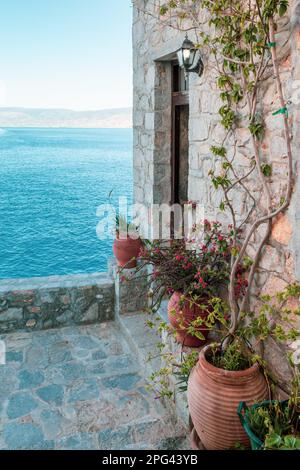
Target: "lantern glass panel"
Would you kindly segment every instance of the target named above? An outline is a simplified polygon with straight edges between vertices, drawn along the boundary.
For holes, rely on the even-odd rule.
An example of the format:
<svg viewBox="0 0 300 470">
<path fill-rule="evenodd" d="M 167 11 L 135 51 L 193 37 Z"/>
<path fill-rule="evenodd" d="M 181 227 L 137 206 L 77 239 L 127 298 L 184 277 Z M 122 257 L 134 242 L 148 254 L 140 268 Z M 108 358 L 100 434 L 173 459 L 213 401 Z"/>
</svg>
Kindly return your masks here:
<svg viewBox="0 0 300 470">
<path fill-rule="evenodd" d="M 178 62 L 180 67 L 183 67 L 184 64 L 183 59 L 183 50 L 181 49 L 177 52 Z"/>
<path fill-rule="evenodd" d="M 190 65 L 191 55 L 191 50 L 189 49 L 183 49 L 183 57 L 184 65 L 188 66 Z"/>
</svg>

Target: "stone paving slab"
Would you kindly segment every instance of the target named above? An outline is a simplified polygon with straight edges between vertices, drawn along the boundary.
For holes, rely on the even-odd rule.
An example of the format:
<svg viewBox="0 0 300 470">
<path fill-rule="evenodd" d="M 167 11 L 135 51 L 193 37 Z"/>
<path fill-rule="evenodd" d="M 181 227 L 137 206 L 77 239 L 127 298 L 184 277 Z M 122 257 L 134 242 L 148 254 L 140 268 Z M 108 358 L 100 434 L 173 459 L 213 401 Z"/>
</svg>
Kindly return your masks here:
<svg viewBox="0 0 300 470">
<path fill-rule="evenodd" d="M 113 321 L 96 325 L 68 327 L 54 330 L 14 333 L 0 336 L 7 348 L 6 365 L 0 365 L 0 449 L 92 449 L 171 448 L 179 442 L 184 442 L 185 430 L 163 406 L 160 402 L 147 392 L 145 379 L 136 356 L 119 327 Z"/>
</svg>

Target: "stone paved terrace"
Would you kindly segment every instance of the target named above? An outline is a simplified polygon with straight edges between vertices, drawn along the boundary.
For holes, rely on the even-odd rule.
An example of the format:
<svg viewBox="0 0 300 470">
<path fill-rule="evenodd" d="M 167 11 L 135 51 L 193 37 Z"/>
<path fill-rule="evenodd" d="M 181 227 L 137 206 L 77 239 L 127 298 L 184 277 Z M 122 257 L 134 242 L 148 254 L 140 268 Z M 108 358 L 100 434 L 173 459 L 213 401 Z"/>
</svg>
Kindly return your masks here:
<svg viewBox="0 0 300 470">
<path fill-rule="evenodd" d="M 146 381 L 131 341 L 116 321 L 86 326 L 73 326 L 42 331 L 16 332 L 0 336 L 5 341 L 7 349 L 7 365 L 0 365 L 0 449 L 161 449 L 188 448 L 185 428 L 174 419 L 174 415 L 168 411 L 146 389 Z"/>
</svg>

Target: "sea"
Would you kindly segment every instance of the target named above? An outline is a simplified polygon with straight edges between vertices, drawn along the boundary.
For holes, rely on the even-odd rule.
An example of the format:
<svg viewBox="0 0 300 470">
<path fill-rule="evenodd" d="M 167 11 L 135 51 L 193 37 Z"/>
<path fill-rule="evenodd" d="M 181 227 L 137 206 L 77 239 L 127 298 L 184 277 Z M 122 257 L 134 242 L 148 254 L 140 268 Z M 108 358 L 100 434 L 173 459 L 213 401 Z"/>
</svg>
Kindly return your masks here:
<svg viewBox="0 0 300 470">
<path fill-rule="evenodd" d="M 112 256 L 112 238 L 99 239 L 95 230 L 100 219 L 96 214 L 98 206 L 112 203 L 117 206 L 120 197 L 126 197 L 131 204 L 133 189 L 132 156 L 132 129 L 74 129 L 6 128 L 0 130 L 0 279 L 101 272 L 106 272 L 108 259 Z"/>
</svg>

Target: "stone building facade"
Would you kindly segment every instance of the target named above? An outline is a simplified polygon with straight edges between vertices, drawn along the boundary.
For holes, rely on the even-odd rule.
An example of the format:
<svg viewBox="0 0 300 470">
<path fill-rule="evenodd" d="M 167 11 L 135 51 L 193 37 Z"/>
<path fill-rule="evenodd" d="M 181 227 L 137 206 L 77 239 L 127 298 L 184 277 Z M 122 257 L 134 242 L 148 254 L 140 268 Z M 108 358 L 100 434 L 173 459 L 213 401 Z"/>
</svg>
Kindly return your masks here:
<svg viewBox="0 0 300 470">
<path fill-rule="evenodd" d="M 172 151 L 174 144 L 174 106 L 174 69 L 177 51 L 183 42 L 186 33 L 172 27 L 172 20 L 166 22 L 158 21 L 160 0 L 133 0 L 133 45 L 134 111 L 133 115 L 134 135 L 134 201 L 148 205 L 174 202 Z M 300 215 L 298 208 L 300 197 L 300 183 L 298 178 L 300 142 L 300 0 L 291 0 L 288 14 L 280 22 L 280 32 L 277 36 L 280 70 L 284 91 L 284 96 L 288 104 L 289 120 L 291 126 L 295 177 L 292 201 L 289 210 L 274 221 L 271 237 L 263 252 L 255 284 L 256 291 L 272 294 L 281 289 L 289 282 L 300 279 Z M 212 167 L 216 168 L 219 163 L 212 154 L 211 147 L 220 145 L 224 137 L 224 130 L 220 123 L 219 109 L 221 105 L 214 72 L 208 56 L 203 50 L 204 74 L 200 77 L 194 73 L 189 74 L 189 106 L 187 156 L 188 177 L 185 182 L 187 199 L 199 202 L 204 206 L 206 217 L 221 220 L 227 217 L 219 210 L 220 196 L 213 187 L 209 174 Z M 287 167 L 286 148 L 281 117 L 272 115 L 279 107 L 274 78 L 271 74 L 264 83 L 264 90 L 259 99 L 259 105 L 265 117 L 266 130 L 262 149 L 264 161 L 272 165 L 271 187 L 273 192 L 278 195 L 285 185 Z M 241 170 L 247 163 L 247 156 L 251 155 L 250 133 L 246 126 L 241 125 L 236 131 L 237 141 L 231 145 L 236 151 L 236 163 Z M 242 192 L 236 191 L 231 199 L 238 218 L 241 221 L 249 208 L 249 202 Z M 276 345 L 266 349 L 282 382 L 286 382 L 289 374 L 280 360 Z M 252 193 L 259 199 L 262 189 L 254 172 L 250 186 Z M 196 42 L 195 32 L 189 31 L 189 38 Z M 255 248 L 250 246 L 249 257 Z"/>
</svg>

